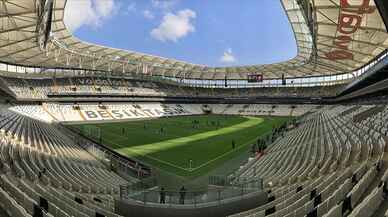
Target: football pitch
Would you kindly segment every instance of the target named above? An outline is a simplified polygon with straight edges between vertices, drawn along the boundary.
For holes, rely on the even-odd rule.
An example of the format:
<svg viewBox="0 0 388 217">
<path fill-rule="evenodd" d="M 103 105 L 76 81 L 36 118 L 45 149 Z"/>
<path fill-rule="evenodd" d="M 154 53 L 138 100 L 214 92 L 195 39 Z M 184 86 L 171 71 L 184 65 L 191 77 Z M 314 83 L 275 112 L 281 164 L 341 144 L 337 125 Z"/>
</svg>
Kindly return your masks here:
<svg viewBox="0 0 388 217">
<path fill-rule="evenodd" d="M 219 166 L 228 160 L 242 153 L 250 150 L 252 144 L 256 143 L 257 139 L 271 132 L 272 128 L 279 126 L 288 120 L 288 117 L 259 117 L 237 116 L 207 115 L 200 116 L 181 116 L 147 120 L 113 123 L 92 124 L 74 125 L 85 135 L 96 139 L 100 139 L 106 145 L 123 155 L 137 159 L 151 166 L 176 175 L 186 177 L 194 177 L 202 175 Z"/>
</svg>

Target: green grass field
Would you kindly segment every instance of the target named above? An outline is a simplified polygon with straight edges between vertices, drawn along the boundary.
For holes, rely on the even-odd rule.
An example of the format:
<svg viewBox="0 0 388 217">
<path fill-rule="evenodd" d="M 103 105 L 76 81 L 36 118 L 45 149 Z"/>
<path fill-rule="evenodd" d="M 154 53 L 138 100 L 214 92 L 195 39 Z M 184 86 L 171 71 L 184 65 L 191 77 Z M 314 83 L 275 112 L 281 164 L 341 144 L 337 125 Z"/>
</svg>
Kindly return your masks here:
<svg viewBox="0 0 388 217">
<path fill-rule="evenodd" d="M 109 146 L 118 152 L 131 158 L 135 158 L 152 166 L 179 176 L 188 177 L 194 177 L 202 175 L 219 166 L 224 162 L 250 149 L 252 143 L 256 143 L 257 138 L 270 132 L 272 128 L 280 125 L 288 120 L 288 117 L 261 117 L 229 116 L 212 115 L 208 116 L 185 116 L 117 123 L 74 125 L 82 131 L 84 135 L 96 137 L 101 134 L 103 143 Z M 232 141 L 235 141 L 235 149 L 232 148 Z"/>
</svg>

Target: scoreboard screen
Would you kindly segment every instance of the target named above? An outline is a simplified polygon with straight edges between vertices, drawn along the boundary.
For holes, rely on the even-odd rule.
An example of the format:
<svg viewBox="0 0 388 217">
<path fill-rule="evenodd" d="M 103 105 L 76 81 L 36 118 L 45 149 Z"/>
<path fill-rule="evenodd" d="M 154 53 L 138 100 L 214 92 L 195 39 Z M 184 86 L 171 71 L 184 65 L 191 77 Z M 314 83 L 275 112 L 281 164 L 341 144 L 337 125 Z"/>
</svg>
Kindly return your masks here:
<svg viewBox="0 0 388 217">
<path fill-rule="evenodd" d="M 263 75 L 261 74 L 248 74 L 248 79 L 247 77 L 248 83 L 253 83 L 262 82 L 263 80 Z"/>
</svg>

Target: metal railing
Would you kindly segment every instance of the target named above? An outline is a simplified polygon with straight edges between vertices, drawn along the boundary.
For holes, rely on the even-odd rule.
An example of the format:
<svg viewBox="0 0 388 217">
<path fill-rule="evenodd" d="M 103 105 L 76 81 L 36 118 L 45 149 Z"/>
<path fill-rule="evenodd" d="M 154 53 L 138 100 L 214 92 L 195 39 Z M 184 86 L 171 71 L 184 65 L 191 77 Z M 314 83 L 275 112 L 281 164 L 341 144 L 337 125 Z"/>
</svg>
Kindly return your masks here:
<svg viewBox="0 0 388 217">
<path fill-rule="evenodd" d="M 143 188 L 138 184 L 124 186 L 120 186 L 120 198 L 124 200 L 136 202 L 146 205 L 155 206 L 170 206 L 183 205 L 186 207 L 191 207 L 204 206 L 212 204 L 219 204 L 233 200 L 240 200 L 241 198 L 253 196 L 263 191 L 263 184 L 261 179 L 257 178 L 256 179 L 250 178 L 251 179 L 239 180 L 235 180 L 227 184 L 219 185 L 209 185 L 206 189 L 192 190 L 182 187 L 177 190 L 167 190 L 161 187 L 155 187 L 147 189 Z"/>
</svg>

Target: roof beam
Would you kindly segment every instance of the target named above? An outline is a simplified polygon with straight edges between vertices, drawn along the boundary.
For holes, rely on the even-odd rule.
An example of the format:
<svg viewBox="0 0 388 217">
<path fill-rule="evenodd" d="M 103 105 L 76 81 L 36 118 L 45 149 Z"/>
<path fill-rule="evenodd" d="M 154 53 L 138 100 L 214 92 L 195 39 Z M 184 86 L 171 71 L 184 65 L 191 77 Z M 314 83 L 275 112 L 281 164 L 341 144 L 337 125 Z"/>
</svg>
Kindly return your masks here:
<svg viewBox="0 0 388 217">
<path fill-rule="evenodd" d="M 0 49 L 6 47 L 7 47 L 23 42 L 33 39 L 34 39 L 38 36 L 34 35 L 33 36 L 26 38 L 16 41 L 14 41 L 10 43 L 5 44 L 0 46 Z"/>
</svg>

